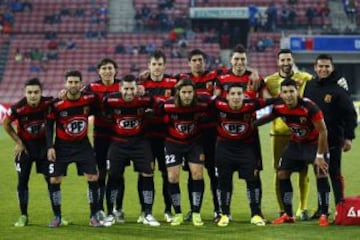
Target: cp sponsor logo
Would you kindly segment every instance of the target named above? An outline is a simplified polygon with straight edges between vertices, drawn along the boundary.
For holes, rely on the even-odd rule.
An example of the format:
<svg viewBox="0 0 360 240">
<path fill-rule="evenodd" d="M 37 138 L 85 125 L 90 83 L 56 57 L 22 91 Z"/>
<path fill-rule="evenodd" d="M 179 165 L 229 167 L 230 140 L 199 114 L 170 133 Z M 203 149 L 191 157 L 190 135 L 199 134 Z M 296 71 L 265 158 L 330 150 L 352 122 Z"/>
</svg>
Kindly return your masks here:
<svg viewBox="0 0 360 240">
<path fill-rule="evenodd" d="M 36 135 L 44 132 L 45 128 L 45 123 L 43 122 L 32 122 L 24 126 L 25 131 L 30 134 L 32 135 Z"/>
<path fill-rule="evenodd" d="M 308 130 L 302 127 L 298 126 L 289 126 L 290 131 L 291 131 L 296 137 L 301 138 L 305 137 L 308 133 Z"/>
<path fill-rule="evenodd" d="M 187 134 L 191 134 L 193 133 L 195 129 L 195 125 L 192 123 L 178 123 L 174 125 L 176 126 L 175 127 L 177 131 L 183 133 Z"/>
<path fill-rule="evenodd" d="M 140 125 L 140 121 L 136 118 L 124 118 L 119 120 L 118 121 L 118 126 L 123 129 L 134 129 L 139 127 Z"/>
<path fill-rule="evenodd" d="M 70 135 L 77 136 L 81 135 L 86 131 L 87 127 L 87 119 L 72 119 L 66 124 L 65 131 Z"/>
<path fill-rule="evenodd" d="M 222 126 L 225 131 L 232 135 L 237 135 L 242 134 L 247 130 L 248 126 L 247 124 L 241 123 L 229 122 L 226 122 L 222 123 Z"/>
</svg>

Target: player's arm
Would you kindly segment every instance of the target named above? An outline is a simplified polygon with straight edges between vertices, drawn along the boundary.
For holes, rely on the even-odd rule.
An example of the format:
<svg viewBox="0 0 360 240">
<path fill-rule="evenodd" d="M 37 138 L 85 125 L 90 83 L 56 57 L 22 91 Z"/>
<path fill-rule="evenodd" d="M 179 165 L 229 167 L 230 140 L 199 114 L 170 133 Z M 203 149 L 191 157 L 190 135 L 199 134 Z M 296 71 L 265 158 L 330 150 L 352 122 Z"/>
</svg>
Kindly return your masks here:
<svg viewBox="0 0 360 240">
<path fill-rule="evenodd" d="M 338 115 L 343 117 L 344 127 L 344 140 L 343 145 L 342 147 L 344 152 L 350 151 L 352 146 L 352 141 L 355 137 L 355 129 L 357 126 L 357 116 L 355 108 L 353 103 L 347 92 L 343 91 L 341 91 L 339 97 L 339 101 L 337 105 L 336 109 L 340 109 L 342 111 Z"/>
<path fill-rule="evenodd" d="M 250 80 L 249 84 L 251 84 L 252 89 L 256 90 L 254 91 L 258 90 L 261 84 L 261 79 L 259 74 L 257 70 L 258 69 L 247 67 L 247 70 L 251 71 L 251 74 L 249 78 Z"/>
<path fill-rule="evenodd" d="M 313 121 L 313 124 L 315 128 L 319 133 L 318 140 L 318 146 L 316 156 L 314 163 L 315 167 L 316 165 L 317 174 L 320 174 L 320 169 L 323 173 L 327 173 L 328 169 L 328 165 L 325 160 L 324 158 L 324 154 L 326 154 L 328 148 L 327 141 L 327 129 L 325 123 L 323 119 L 317 121 Z"/>
<path fill-rule="evenodd" d="M 3 124 L 4 128 L 7 133 L 13 140 L 16 143 L 15 148 L 15 156 L 19 158 L 22 156 L 20 155 L 27 152 L 26 148 L 22 141 L 13 127 L 11 123 L 12 122 L 10 118 L 7 116 L 6 116 L 3 122 Z"/>
<path fill-rule="evenodd" d="M 270 113 L 270 114 L 265 115 L 258 119 L 253 122 L 253 126 L 255 127 L 256 126 L 260 126 L 272 121 L 273 120 L 277 117 L 274 113 Z"/>
</svg>

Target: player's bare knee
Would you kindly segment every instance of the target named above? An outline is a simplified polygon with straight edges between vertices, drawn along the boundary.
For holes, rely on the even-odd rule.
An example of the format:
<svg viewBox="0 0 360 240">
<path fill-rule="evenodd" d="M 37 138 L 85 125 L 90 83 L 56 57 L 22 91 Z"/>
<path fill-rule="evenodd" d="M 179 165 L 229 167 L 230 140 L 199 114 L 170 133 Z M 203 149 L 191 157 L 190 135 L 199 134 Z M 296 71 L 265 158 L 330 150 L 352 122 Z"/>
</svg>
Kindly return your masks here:
<svg viewBox="0 0 360 240">
<path fill-rule="evenodd" d="M 62 177 L 60 176 L 58 177 L 51 177 L 50 179 L 50 183 L 53 184 L 60 184 L 62 179 Z"/>
<path fill-rule="evenodd" d="M 87 181 L 91 182 L 98 181 L 98 175 L 96 174 L 86 174 L 85 176 L 87 180 Z"/>
</svg>

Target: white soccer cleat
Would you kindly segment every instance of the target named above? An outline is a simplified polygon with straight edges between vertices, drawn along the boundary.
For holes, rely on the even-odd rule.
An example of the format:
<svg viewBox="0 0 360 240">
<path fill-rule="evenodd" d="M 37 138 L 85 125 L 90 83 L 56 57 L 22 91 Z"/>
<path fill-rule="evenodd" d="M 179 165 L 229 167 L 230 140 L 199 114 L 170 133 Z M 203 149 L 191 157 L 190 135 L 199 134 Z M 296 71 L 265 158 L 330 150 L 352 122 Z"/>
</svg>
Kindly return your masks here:
<svg viewBox="0 0 360 240">
<path fill-rule="evenodd" d="M 143 224 L 156 227 L 156 226 L 160 226 L 160 223 L 155 219 L 153 215 L 149 214 L 148 214 L 144 217 L 143 218 Z"/>
</svg>

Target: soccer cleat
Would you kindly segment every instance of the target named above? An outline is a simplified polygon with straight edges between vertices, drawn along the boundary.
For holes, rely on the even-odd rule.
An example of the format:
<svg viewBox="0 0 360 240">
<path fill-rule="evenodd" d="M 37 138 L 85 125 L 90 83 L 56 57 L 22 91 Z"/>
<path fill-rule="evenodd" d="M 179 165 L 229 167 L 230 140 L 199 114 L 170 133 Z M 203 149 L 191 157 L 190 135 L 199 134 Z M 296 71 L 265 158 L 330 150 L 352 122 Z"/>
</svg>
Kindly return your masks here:
<svg viewBox="0 0 360 240">
<path fill-rule="evenodd" d="M 295 218 L 291 216 L 292 217 L 288 216 L 285 212 L 283 215 L 278 218 L 277 218 L 271 222 L 273 223 L 271 224 L 276 224 L 291 223 L 295 223 Z"/>
<path fill-rule="evenodd" d="M 67 226 L 72 224 L 72 221 L 68 219 L 66 219 L 66 218 L 62 216 L 61 219 L 61 225 L 63 226 Z"/>
<path fill-rule="evenodd" d="M 115 218 L 115 221 L 118 223 L 125 223 L 125 221 L 124 212 L 121 210 L 115 210 L 114 209 L 113 214 Z"/>
<path fill-rule="evenodd" d="M 152 214 L 147 214 L 144 218 L 143 216 L 143 221 L 142 223 L 146 225 L 153 226 L 153 227 L 160 226 L 160 223 L 156 220 Z"/>
<path fill-rule="evenodd" d="M 214 212 L 213 222 L 216 223 L 220 220 L 221 216 L 220 212 Z"/>
<path fill-rule="evenodd" d="M 99 210 L 96 214 L 96 218 L 102 225 L 105 221 L 106 215 L 104 211 L 103 210 Z"/>
<path fill-rule="evenodd" d="M 317 211 L 316 209 L 310 219 L 312 220 L 316 220 L 320 218 L 321 214 L 320 210 L 318 208 Z M 329 216 L 331 213 L 330 212 L 326 215 Z"/>
<path fill-rule="evenodd" d="M 175 214 L 171 223 L 169 224 L 172 226 L 177 226 L 182 224 L 184 220 L 183 214 L 181 213 L 177 213 L 179 214 Z"/>
<path fill-rule="evenodd" d="M 104 220 L 103 224 L 105 227 L 109 227 L 113 225 L 114 223 L 115 225 L 115 218 L 113 214 L 109 214 Z"/>
<path fill-rule="evenodd" d="M 328 218 L 326 214 L 322 214 L 319 219 L 319 226 L 324 227 L 326 227 L 330 225 L 329 220 L 328 222 Z"/>
<path fill-rule="evenodd" d="M 164 214 L 164 218 L 165 222 L 169 223 L 172 222 L 173 217 L 171 213 L 172 212 L 165 212 Z"/>
<path fill-rule="evenodd" d="M 296 213 L 296 217 L 300 219 L 302 221 L 306 221 L 310 220 L 310 218 L 307 210 L 305 209 L 301 210 L 303 209 L 298 209 Z"/>
<path fill-rule="evenodd" d="M 192 222 L 194 226 L 203 226 L 204 224 L 204 222 L 202 221 L 200 213 L 192 213 Z"/>
<path fill-rule="evenodd" d="M 49 223 L 48 227 L 53 228 L 60 227 L 61 225 L 61 217 L 59 216 L 55 216 L 53 220 Z"/>
<path fill-rule="evenodd" d="M 28 217 L 25 215 L 21 215 L 15 223 L 14 226 L 17 227 L 23 227 L 27 225 L 28 225 Z"/>
<path fill-rule="evenodd" d="M 185 216 L 184 221 L 189 222 L 193 221 L 192 220 L 192 211 L 189 211 Z"/>
<path fill-rule="evenodd" d="M 89 226 L 96 227 L 104 227 L 104 224 L 101 222 L 100 221 L 97 216 L 92 216 L 90 219 Z"/>
<path fill-rule="evenodd" d="M 257 226 L 265 226 L 266 224 L 266 223 L 262 217 L 258 215 L 254 215 L 251 219 L 250 223 L 253 224 Z"/>
<path fill-rule="evenodd" d="M 225 227 L 229 225 L 230 220 L 228 215 L 223 214 L 218 222 L 217 221 L 217 226 L 221 227 Z"/>
<path fill-rule="evenodd" d="M 137 223 L 143 223 L 144 215 L 143 211 L 138 218 L 137 221 Z"/>
</svg>

